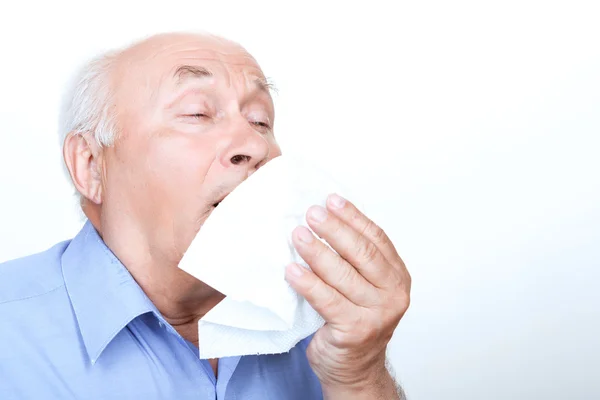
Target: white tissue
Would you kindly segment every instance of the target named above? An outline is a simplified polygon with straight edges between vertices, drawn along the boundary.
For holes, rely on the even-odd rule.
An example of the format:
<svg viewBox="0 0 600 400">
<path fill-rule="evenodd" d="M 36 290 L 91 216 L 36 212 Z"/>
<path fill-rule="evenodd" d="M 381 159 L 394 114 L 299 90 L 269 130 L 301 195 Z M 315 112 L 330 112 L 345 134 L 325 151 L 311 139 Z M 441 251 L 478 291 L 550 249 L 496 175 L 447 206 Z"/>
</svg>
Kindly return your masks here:
<svg viewBox="0 0 600 400">
<path fill-rule="evenodd" d="M 292 245 L 292 232 L 297 225 L 307 226 L 305 215 L 309 207 L 316 204 L 324 206 L 327 197 L 331 192 L 345 196 L 346 190 L 322 172 L 305 162 L 286 156 L 280 156 L 265 164 L 225 198 L 207 219 L 180 262 L 179 267 L 193 276 L 226 295 L 225 299 L 206 314 L 199 322 L 199 351 L 201 359 L 254 354 L 273 354 L 287 352 L 301 340 L 312 334 L 325 323 L 309 304 L 290 287 L 284 277 L 285 266 L 295 261 L 307 267 Z"/>
</svg>

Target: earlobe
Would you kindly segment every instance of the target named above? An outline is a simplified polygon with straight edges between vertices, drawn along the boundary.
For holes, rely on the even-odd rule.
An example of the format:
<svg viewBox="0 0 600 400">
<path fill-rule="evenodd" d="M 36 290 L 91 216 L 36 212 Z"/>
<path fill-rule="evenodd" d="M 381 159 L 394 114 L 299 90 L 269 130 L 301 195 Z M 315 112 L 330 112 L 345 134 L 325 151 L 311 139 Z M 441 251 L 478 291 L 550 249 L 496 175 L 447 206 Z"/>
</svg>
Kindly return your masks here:
<svg viewBox="0 0 600 400">
<path fill-rule="evenodd" d="M 81 195 L 94 204 L 102 204 L 102 173 L 101 169 L 102 165 L 101 159 L 102 153 L 102 148 L 87 133 L 81 134 L 74 132 L 70 132 L 66 138 L 63 147 L 63 156 L 74 186 Z"/>
</svg>

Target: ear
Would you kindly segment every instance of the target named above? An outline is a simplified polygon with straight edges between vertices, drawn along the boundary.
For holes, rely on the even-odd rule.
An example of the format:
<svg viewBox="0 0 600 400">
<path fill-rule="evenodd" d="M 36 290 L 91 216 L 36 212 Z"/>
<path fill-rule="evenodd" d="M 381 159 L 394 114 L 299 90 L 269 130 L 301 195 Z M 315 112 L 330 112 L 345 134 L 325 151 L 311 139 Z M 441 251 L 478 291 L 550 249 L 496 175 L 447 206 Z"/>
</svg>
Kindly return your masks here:
<svg viewBox="0 0 600 400">
<path fill-rule="evenodd" d="M 75 132 L 70 132 L 66 138 L 63 147 L 63 156 L 74 186 L 81 195 L 91 202 L 98 205 L 102 203 L 102 147 L 87 133 L 82 134 Z"/>
</svg>

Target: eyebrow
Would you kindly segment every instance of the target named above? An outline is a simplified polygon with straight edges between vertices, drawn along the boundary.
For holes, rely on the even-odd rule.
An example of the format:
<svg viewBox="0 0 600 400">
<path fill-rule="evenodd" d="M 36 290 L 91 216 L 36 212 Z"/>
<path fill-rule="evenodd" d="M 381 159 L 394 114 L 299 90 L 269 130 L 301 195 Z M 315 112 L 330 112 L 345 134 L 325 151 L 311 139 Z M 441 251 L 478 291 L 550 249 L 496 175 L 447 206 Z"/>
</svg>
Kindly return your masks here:
<svg viewBox="0 0 600 400">
<path fill-rule="evenodd" d="M 274 83 L 268 78 L 256 78 L 255 80 L 254 78 L 254 83 L 259 89 L 260 90 L 265 92 L 269 94 L 274 93 L 278 93 L 278 91 Z"/>
<path fill-rule="evenodd" d="M 180 82 L 184 79 L 189 77 L 202 78 L 206 78 L 214 76 L 209 70 L 203 67 L 186 65 L 182 65 L 177 68 L 173 76 L 178 79 L 178 82 Z"/>
<path fill-rule="evenodd" d="M 179 84 L 183 80 L 189 77 L 200 78 L 208 78 L 213 76 L 212 72 L 205 68 L 200 66 L 185 65 L 181 65 L 175 70 L 174 77 L 177 78 Z M 268 78 L 259 78 L 254 78 L 253 82 L 257 88 L 261 91 L 268 93 L 266 94 L 279 93 L 274 83 Z"/>
</svg>

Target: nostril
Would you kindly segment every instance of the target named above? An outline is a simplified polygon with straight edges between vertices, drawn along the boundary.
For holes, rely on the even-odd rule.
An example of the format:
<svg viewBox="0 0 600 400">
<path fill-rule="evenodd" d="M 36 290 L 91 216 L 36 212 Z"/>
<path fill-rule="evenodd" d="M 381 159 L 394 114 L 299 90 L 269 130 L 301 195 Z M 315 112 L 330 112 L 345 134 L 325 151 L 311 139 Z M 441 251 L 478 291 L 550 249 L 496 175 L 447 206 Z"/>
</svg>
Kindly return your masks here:
<svg viewBox="0 0 600 400">
<path fill-rule="evenodd" d="M 251 157 L 247 155 L 238 155 L 240 154 L 233 156 L 230 160 L 232 164 L 237 165 L 243 163 L 241 162 L 246 162 L 250 161 Z"/>
</svg>

